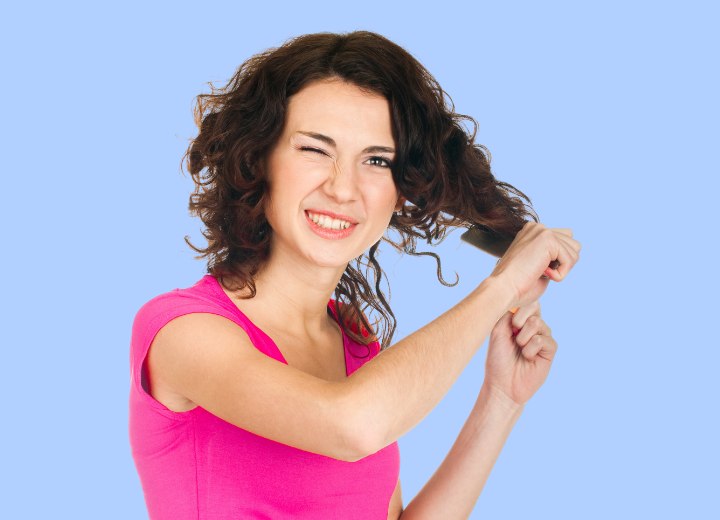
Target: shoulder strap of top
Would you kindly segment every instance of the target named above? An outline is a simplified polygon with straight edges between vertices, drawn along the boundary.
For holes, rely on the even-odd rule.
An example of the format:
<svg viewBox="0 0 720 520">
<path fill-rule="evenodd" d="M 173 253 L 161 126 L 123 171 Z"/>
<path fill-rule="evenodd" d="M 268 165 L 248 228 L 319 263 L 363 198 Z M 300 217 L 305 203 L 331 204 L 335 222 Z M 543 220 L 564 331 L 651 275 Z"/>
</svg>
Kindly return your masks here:
<svg viewBox="0 0 720 520">
<path fill-rule="evenodd" d="M 357 342 L 343 332 L 345 348 L 345 357 L 347 372 L 348 376 L 367 362 L 376 356 L 380 351 L 380 343 L 375 339 L 366 345 Z M 362 325 L 358 317 L 353 314 L 345 323 L 346 327 L 355 333 L 362 329 L 362 335 L 368 337 L 368 332 Z M 338 309 L 345 304 L 331 299 L 328 305 L 336 321 L 340 323 Z"/>
</svg>

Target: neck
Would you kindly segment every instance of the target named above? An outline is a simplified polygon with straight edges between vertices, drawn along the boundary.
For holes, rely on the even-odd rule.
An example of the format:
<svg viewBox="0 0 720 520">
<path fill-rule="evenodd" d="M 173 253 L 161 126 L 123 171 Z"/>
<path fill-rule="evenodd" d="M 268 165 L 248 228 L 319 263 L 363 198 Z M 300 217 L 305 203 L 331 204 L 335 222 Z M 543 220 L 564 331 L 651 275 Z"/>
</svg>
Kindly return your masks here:
<svg viewBox="0 0 720 520">
<path fill-rule="evenodd" d="M 327 305 L 346 267 L 326 267 L 298 260 L 297 256 L 284 255 L 281 250 L 275 249 L 266 263 L 255 276 L 256 296 L 243 301 L 242 305 L 257 316 L 262 316 L 264 322 L 278 330 L 287 330 L 290 325 L 293 334 L 312 337 L 327 329 L 332 324 L 327 313 Z"/>
</svg>

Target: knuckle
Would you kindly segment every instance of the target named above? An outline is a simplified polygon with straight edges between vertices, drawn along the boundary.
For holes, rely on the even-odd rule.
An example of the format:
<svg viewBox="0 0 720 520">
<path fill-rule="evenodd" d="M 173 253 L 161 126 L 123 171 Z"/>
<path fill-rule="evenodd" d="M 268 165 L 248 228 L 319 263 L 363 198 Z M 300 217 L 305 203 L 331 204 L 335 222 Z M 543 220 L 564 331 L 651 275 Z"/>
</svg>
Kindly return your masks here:
<svg viewBox="0 0 720 520">
<path fill-rule="evenodd" d="M 555 233 L 550 229 L 543 226 L 541 233 L 542 236 L 547 239 L 550 239 L 555 237 Z"/>
</svg>

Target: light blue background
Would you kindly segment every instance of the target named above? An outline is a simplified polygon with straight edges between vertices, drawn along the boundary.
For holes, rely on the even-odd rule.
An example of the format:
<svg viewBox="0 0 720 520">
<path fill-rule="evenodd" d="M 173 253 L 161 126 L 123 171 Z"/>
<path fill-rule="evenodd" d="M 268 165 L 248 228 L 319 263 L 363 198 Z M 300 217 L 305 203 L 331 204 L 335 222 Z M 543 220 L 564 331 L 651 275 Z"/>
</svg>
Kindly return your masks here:
<svg viewBox="0 0 720 520">
<path fill-rule="evenodd" d="M 594 2 L 400 3 L 366 2 L 261 2 L 251 8 L 238 3 L 33 3 L 5 6 L 0 37 L 2 60 L 2 296 L 2 518 L 145 518 L 143 498 L 129 451 L 127 430 L 128 346 L 132 316 L 143 302 L 162 292 L 194 283 L 206 270 L 183 241 L 184 234 L 200 241 L 200 223 L 186 215 L 191 181 L 179 173 L 180 158 L 195 130 L 190 112 L 194 95 L 207 91 L 206 81 L 224 82 L 247 57 L 304 32 L 368 29 L 379 32 L 408 49 L 435 75 L 461 111 L 481 123 L 477 139 L 492 151 L 495 175 L 528 193 L 545 224 L 572 228 L 584 247 L 581 261 L 566 282 L 551 287 L 543 299 L 544 314 L 560 345 L 549 379 L 529 403 L 505 446 L 472 518 L 718 518 L 719 479 L 717 273 L 718 120 L 718 13 L 709 2 Z M 399 320 L 398 339 L 420 327 L 462 298 L 491 271 L 494 260 L 460 242 L 456 232 L 439 249 L 448 279 L 457 271 L 462 283 L 452 290 L 438 285 L 430 258 L 400 258 L 388 249 L 381 257 L 391 282 L 393 307 Z M 400 442 L 404 503 L 408 503 L 440 464 L 472 406 L 483 377 L 484 347 L 439 407 Z"/>
</svg>

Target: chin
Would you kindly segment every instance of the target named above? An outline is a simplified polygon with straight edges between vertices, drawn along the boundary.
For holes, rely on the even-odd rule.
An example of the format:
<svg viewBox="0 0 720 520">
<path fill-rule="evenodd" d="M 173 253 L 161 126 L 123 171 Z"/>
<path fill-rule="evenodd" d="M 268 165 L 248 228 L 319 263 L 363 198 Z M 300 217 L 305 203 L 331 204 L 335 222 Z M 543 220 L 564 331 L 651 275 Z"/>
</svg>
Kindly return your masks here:
<svg viewBox="0 0 720 520">
<path fill-rule="evenodd" d="M 339 268 L 345 269 L 352 258 L 348 259 L 339 257 L 334 258 L 329 256 L 313 256 L 309 258 L 313 264 L 325 268 Z"/>
<path fill-rule="evenodd" d="M 348 263 L 362 254 L 362 251 L 358 252 L 346 252 L 343 255 L 341 251 L 334 253 L 326 250 L 320 254 L 316 251 L 305 256 L 312 262 L 312 263 L 320 267 L 333 268 L 342 268 L 343 270 L 347 267 Z"/>
</svg>

